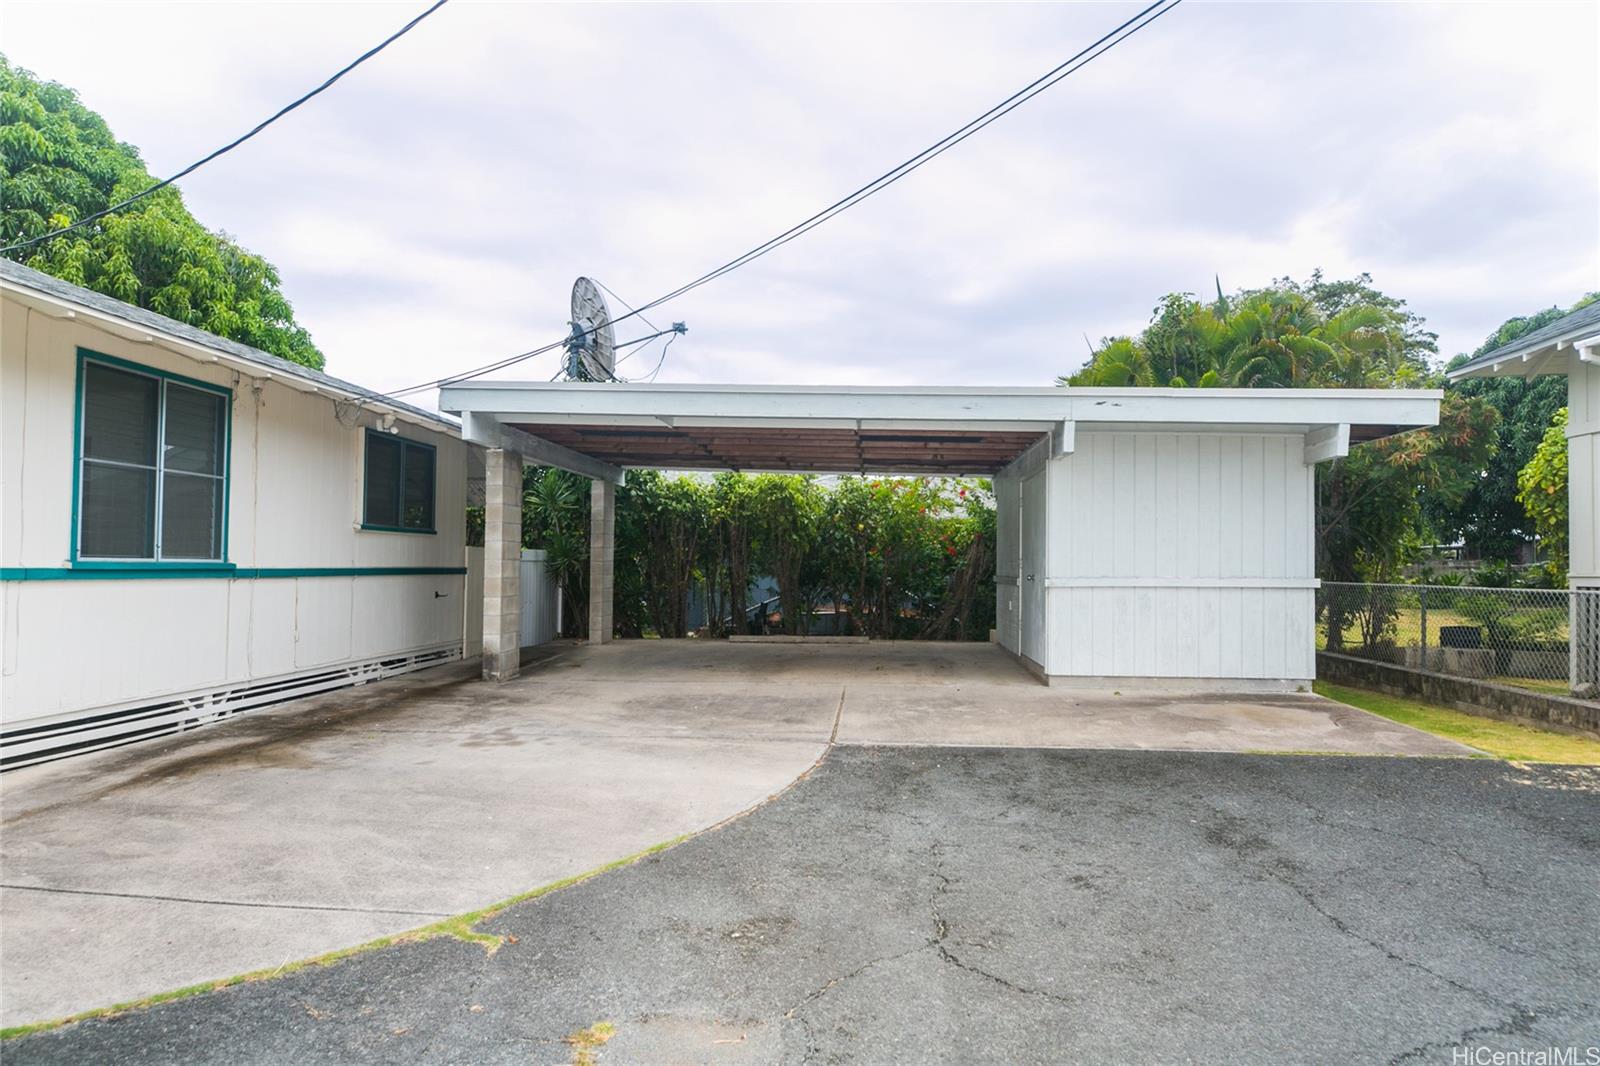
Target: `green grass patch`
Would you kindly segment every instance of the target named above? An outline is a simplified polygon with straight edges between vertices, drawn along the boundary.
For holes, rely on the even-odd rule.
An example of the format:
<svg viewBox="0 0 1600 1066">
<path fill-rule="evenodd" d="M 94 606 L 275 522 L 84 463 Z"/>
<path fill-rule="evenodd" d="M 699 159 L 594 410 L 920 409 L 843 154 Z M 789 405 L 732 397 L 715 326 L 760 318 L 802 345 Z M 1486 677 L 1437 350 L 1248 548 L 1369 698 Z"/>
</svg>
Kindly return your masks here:
<svg viewBox="0 0 1600 1066">
<path fill-rule="evenodd" d="M 1600 765 L 1600 741 L 1592 738 L 1483 717 L 1427 703 L 1319 681 L 1313 685 L 1317 694 L 1415 728 L 1465 744 L 1498 758 L 1511 761 L 1556 763 L 1574 765 Z"/>
<path fill-rule="evenodd" d="M 81 1012 L 70 1016 L 0 1029 L 0 1041 L 50 1030 L 80 1021 L 119 1014 L 226 988 L 243 983 L 275 979 L 311 967 L 332 965 L 352 956 L 396 945 L 446 937 L 479 944 L 491 955 L 502 946 L 506 938 L 477 930 L 475 926 L 510 907 L 577 884 L 664 851 L 688 839 L 694 834 L 685 834 L 590 870 L 505 899 L 478 910 L 444 919 L 429 925 L 279 966 L 189 986 L 136 1000 Z"/>
</svg>

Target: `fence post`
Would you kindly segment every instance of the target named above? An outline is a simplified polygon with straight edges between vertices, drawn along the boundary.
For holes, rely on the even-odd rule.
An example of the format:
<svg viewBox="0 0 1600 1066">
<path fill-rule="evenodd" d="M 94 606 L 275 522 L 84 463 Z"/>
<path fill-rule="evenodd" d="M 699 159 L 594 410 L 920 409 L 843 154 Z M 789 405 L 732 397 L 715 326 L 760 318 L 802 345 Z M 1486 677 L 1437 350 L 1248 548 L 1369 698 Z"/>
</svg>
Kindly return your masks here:
<svg viewBox="0 0 1600 1066">
<path fill-rule="evenodd" d="M 1425 670 L 1430 669 L 1427 653 L 1428 645 L 1427 592 L 1428 586 L 1424 585 L 1419 590 L 1421 641 L 1420 668 Z"/>
</svg>

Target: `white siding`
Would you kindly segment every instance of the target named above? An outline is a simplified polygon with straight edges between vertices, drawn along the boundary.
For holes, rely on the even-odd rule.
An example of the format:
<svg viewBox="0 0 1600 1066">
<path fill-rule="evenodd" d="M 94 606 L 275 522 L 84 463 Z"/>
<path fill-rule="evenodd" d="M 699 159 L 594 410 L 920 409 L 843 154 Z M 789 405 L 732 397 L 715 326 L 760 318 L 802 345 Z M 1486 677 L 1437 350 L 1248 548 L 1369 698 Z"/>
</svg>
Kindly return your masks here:
<svg viewBox="0 0 1600 1066">
<path fill-rule="evenodd" d="M 1600 365 L 1579 361 L 1574 352 L 1568 380 L 1569 398 L 1569 574 L 1573 585 L 1600 586 Z"/>
<path fill-rule="evenodd" d="M 993 478 L 996 507 L 996 623 L 998 644 L 1015 654 L 1020 654 L 1020 607 L 1018 589 L 1020 557 L 1019 530 L 1020 504 L 1020 482 L 1014 475 L 1006 474 Z"/>
<path fill-rule="evenodd" d="M 0 311 L 0 567 L 56 570 L 67 565 L 71 543 L 75 393 L 78 347 L 232 389 L 227 561 L 243 569 L 461 568 L 464 564 L 465 446 L 455 437 L 400 424 L 401 434 L 436 446 L 436 535 L 360 531 L 362 438 L 370 413 L 355 428 L 339 423 L 329 397 L 305 394 L 270 379 L 254 389 L 249 378 L 72 320 L 53 317 L 7 300 Z M 0 721 L 11 727 L 18 722 L 278 676 L 311 668 L 460 644 L 463 638 L 463 575 L 399 575 L 4 581 L 4 654 L 0 661 Z"/>
<path fill-rule="evenodd" d="M 1313 469 L 1302 462 L 1302 436 L 1193 433 L 1079 433 L 1075 452 L 1049 462 L 1048 642 L 1046 668 L 1052 676 L 1306 680 L 1314 675 L 1313 607 Z"/>
</svg>

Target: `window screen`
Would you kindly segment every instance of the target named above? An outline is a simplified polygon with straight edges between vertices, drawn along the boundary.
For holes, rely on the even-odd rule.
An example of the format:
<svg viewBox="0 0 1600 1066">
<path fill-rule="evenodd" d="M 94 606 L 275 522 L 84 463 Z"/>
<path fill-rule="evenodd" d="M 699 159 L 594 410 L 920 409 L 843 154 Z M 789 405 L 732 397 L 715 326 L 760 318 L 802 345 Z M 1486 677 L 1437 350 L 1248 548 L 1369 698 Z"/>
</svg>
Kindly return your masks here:
<svg viewBox="0 0 1600 1066">
<path fill-rule="evenodd" d="M 431 446 L 370 430 L 366 434 L 363 523 L 373 529 L 434 533 L 435 475 L 435 451 Z"/>
<path fill-rule="evenodd" d="M 86 360 L 82 374 L 78 554 L 82 559 L 221 561 L 223 556 L 227 423 L 227 396 L 147 374 Z"/>
</svg>

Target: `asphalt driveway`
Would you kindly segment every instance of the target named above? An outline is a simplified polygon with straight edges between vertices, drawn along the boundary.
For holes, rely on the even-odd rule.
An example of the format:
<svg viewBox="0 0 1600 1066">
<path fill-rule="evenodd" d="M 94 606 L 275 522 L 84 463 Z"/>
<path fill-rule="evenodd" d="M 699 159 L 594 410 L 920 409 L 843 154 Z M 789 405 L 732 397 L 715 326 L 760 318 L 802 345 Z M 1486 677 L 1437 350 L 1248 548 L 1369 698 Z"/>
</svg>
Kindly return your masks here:
<svg viewBox="0 0 1600 1066">
<path fill-rule="evenodd" d="M 450 939 L 394 947 L 329 965 L 6 1043 L 6 1062 L 573 1062 L 568 1035 L 608 1021 L 617 1035 L 598 1050 L 598 1062 L 1451 1061 L 1451 1048 L 1473 1044 L 1508 1050 L 1600 1045 L 1600 778 L 1593 770 L 1518 767 L 1491 761 L 1008 749 L 895 748 L 837 747 L 816 772 L 753 813 L 631 866 L 510 909 L 481 927 L 506 938 L 497 951 Z"/>
</svg>

